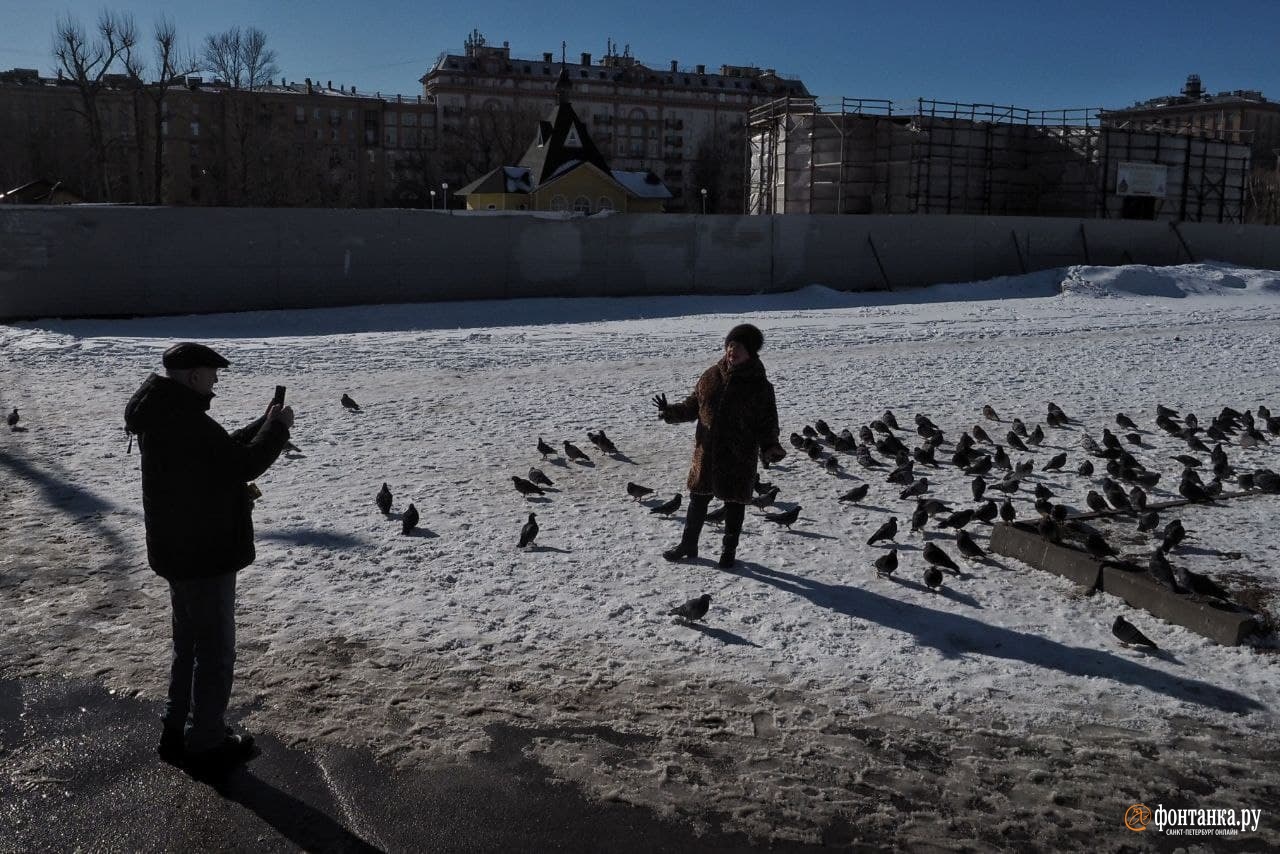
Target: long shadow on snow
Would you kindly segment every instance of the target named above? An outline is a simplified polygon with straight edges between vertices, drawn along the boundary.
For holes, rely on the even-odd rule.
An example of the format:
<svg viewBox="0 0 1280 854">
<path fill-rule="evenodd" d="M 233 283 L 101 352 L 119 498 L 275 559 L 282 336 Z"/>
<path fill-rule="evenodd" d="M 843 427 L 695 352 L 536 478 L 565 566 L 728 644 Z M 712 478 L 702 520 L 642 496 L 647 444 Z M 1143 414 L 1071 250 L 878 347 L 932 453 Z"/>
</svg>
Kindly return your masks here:
<svg viewBox="0 0 1280 854">
<path fill-rule="evenodd" d="M 805 598 L 817 605 L 854 618 L 865 620 L 913 635 L 918 643 L 937 649 L 945 658 L 957 658 L 968 652 L 1018 661 L 1080 677 L 1099 678 L 1142 687 L 1165 696 L 1229 712 L 1240 713 L 1263 710 L 1263 705 L 1248 696 L 1204 682 L 1175 677 L 1107 652 L 1071 646 L 1039 636 L 991 625 L 972 618 L 897 600 L 860 588 L 817 582 L 804 577 L 746 562 L 738 574 Z"/>
<path fill-rule="evenodd" d="M 998 279 L 983 283 L 950 284 L 890 291 L 840 292 L 816 285 L 778 294 L 706 296 L 535 298 L 380 305 L 271 312 L 267 311 L 122 319 L 72 319 L 46 318 L 12 324 L 16 327 L 42 329 L 82 337 L 104 335 L 172 339 L 192 338 L 261 339 L 276 336 L 300 336 L 432 330 L 459 332 L 472 328 L 483 328 L 642 320 L 697 315 L 739 315 L 752 312 L 820 310 L 1059 296 L 1062 270 L 1046 270 L 1008 283 Z"/>
</svg>

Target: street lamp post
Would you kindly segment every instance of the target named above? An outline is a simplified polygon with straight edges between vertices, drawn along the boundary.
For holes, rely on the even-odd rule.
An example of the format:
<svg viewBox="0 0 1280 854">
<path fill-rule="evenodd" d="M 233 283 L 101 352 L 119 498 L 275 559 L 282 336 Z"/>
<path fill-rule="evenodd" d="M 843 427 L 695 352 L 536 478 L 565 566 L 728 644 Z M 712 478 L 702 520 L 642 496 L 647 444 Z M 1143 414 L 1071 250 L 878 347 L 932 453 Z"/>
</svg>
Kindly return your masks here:
<svg viewBox="0 0 1280 854">
<path fill-rule="evenodd" d="M 436 195 L 436 190 L 432 189 L 429 191 L 431 200 L 431 208 L 434 212 L 435 207 Z"/>
<path fill-rule="evenodd" d="M 447 182 L 442 182 L 441 188 L 442 186 L 443 205 L 445 210 L 448 211 L 449 210 L 448 203 L 448 188 L 449 186 Z"/>
<path fill-rule="evenodd" d="M 702 212 L 704 216 L 707 212 L 707 199 L 708 191 L 705 187 L 700 190 L 702 202 Z"/>
</svg>

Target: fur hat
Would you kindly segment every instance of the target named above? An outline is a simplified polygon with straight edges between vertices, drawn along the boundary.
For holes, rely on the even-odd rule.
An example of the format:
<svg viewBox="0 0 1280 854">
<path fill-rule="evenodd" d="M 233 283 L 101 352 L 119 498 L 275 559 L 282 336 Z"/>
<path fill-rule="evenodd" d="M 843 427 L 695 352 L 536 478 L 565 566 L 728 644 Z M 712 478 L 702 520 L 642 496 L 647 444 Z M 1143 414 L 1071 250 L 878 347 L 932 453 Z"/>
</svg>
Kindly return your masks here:
<svg viewBox="0 0 1280 854">
<path fill-rule="evenodd" d="M 745 348 L 752 357 L 756 356 L 763 345 L 764 339 L 763 334 L 755 325 L 744 323 L 736 326 L 730 330 L 725 339 L 726 347 L 731 341 L 736 342 Z"/>
<path fill-rule="evenodd" d="M 212 349 L 204 345 L 192 342 L 182 342 L 172 346 L 165 351 L 162 358 L 162 364 L 167 369 L 187 369 L 203 367 L 225 368 L 229 366 L 229 362 Z"/>
</svg>

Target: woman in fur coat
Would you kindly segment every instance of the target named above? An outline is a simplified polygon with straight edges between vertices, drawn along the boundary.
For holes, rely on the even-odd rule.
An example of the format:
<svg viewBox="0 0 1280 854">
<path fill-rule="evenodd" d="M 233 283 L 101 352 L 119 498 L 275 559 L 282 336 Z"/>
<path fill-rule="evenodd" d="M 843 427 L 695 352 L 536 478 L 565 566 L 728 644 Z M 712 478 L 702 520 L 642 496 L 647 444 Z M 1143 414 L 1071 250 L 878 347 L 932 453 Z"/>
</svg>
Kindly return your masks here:
<svg viewBox="0 0 1280 854">
<path fill-rule="evenodd" d="M 693 457 L 687 483 L 691 496 L 681 543 L 663 553 L 667 560 L 678 561 L 697 557 L 699 537 L 712 496 L 726 502 L 723 548 L 718 564 L 722 568 L 733 567 L 747 501 L 751 500 L 758 458 L 770 463 L 783 459 L 787 453 L 778 443 L 779 429 L 774 390 L 758 355 L 763 343 L 763 333 L 752 324 L 741 324 L 731 329 L 724 341 L 724 356 L 702 374 L 690 395 L 682 402 L 669 404 L 664 393 L 653 397 L 660 418 L 670 424 L 697 420 Z"/>
</svg>

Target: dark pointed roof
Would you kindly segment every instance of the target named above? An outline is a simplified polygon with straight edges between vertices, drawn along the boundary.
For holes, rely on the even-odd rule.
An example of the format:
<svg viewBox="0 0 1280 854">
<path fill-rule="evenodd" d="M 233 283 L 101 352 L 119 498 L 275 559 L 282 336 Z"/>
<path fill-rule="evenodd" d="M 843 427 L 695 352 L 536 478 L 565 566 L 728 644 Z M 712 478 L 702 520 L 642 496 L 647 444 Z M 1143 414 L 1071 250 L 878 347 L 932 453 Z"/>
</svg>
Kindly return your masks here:
<svg viewBox="0 0 1280 854">
<path fill-rule="evenodd" d="M 553 115 L 547 120 L 539 121 L 538 136 L 526 151 L 519 165 L 530 170 L 534 187 L 540 185 L 568 164 L 575 162 L 586 162 L 594 165 L 607 175 L 612 174 L 608 162 L 595 145 L 586 127 L 573 109 L 568 97 L 568 88 L 561 92 L 557 83 L 559 102 Z M 563 78 L 568 83 L 566 74 Z"/>
</svg>

